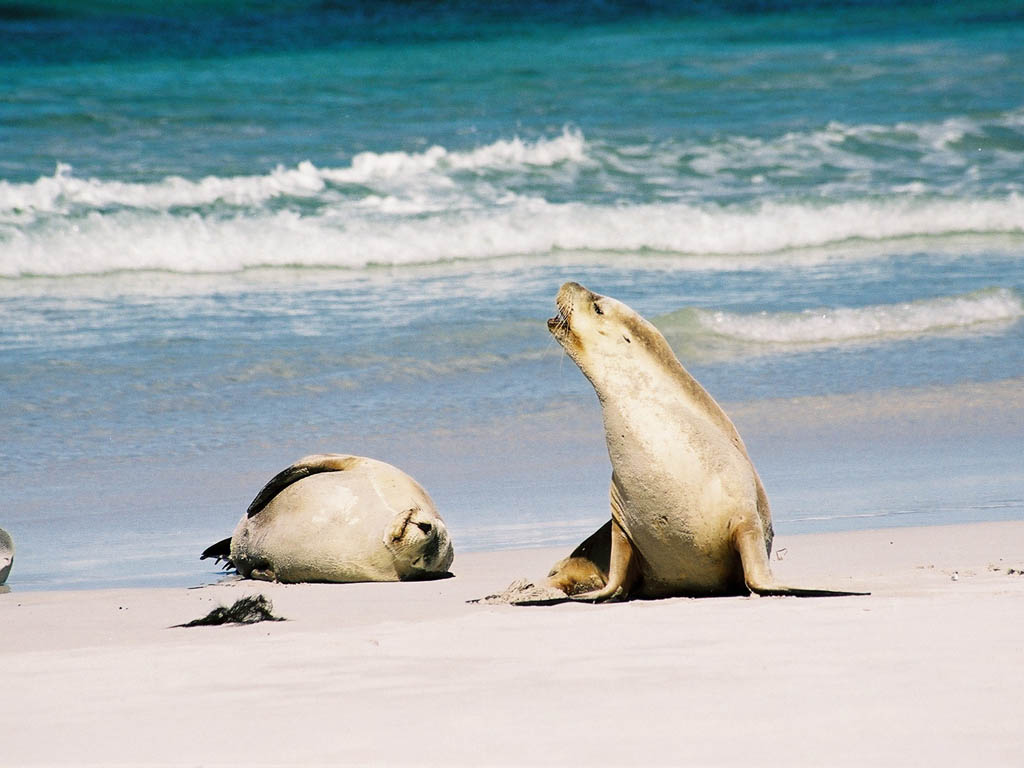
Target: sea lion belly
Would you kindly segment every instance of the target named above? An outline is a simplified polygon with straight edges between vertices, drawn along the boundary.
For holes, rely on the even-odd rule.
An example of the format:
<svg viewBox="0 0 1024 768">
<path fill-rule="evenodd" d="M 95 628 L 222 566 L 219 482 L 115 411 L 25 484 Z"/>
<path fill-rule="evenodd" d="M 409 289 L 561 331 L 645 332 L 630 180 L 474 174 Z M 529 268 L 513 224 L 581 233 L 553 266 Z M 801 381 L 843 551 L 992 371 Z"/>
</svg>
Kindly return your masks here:
<svg viewBox="0 0 1024 768">
<path fill-rule="evenodd" d="M 263 487 L 237 525 L 232 536 L 209 547 L 201 556 L 228 561 L 243 577 L 282 582 L 351 582 L 411 580 L 444 577 L 455 556 L 447 529 L 426 491 L 408 475 L 390 464 L 365 457 L 342 454 L 318 454 L 305 457 L 278 473 Z"/>
<path fill-rule="evenodd" d="M 613 471 L 613 498 L 619 495 L 619 522 L 641 557 L 642 593 L 648 596 L 683 594 L 731 593 L 742 590 L 743 578 L 740 560 L 731 542 L 730 521 L 736 514 L 756 513 L 756 509 L 747 509 L 756 494 L 756 479 L 742 455 L 699 419 L 683 421 L 664 414 L 653 430 L 644 419 L 644 431 L 626 428 L 606 430 Z"/>
<path fill-rule="evenodd" d="M 383 504 L 366 476 L 360 477 L 350 473 L 324 473 L 310 476 L 284 489 L 264 509 L 257 524 L 244 517 L 235 530 L 232 557 L 255 562 L 272 559 L 277 580 L 288 582 L 314 581 L 328 579 L 334 581 L 390 581 L 398 579 L 392 558 L 383 543 L 385 525 L 399 512 Z"/>
</svg>

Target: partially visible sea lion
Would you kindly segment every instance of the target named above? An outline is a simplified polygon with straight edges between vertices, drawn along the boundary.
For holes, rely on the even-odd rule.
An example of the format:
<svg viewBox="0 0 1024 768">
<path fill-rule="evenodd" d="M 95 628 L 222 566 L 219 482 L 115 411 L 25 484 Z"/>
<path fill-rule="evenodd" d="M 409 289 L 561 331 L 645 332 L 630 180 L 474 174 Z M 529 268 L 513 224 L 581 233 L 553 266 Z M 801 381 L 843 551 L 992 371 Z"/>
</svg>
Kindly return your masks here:
<svg viewBox="0 0 1024 768">
<path fill-rule="evenodd" d="M 13 539 L 6 530 L 0 528 L 0 591 L 7 591 L 7 587 L 3 587 L 9 575 L 13 564 L 15 549 Z"/>
<path fill-rule="evenodd" d="M 627 305 L 571 282 L 562 286 L 556 298 L 558 314 L 547 322 L 549 330 L 592 383 L 600 401 L 612 471 L 610 495 L 611 520 L 553 568 L 547 582 L 568 595 L 586 600 L 624 599 L 631 596 L 724 595 L 743 594 L 813 596 L 863 594 L 791 587 L 776 583 L 769 566 L 773 530 L 768 499 L 739 434 L 720 406 L 683 367 L 660 332 Z"/>
<path fill-rule="evenodd" d="M 446 575 L 455 555 L 448 531 L 427 492 L 407 474 L 384 462 L 351 455 L 329 454 L 307 456 L 273 477 L 254 499 L 231 536 L 206 549 L 200 557 L 227 561 L 244 577 L 279 582 L 354 582 L 429 579 Z"/>
</svg>

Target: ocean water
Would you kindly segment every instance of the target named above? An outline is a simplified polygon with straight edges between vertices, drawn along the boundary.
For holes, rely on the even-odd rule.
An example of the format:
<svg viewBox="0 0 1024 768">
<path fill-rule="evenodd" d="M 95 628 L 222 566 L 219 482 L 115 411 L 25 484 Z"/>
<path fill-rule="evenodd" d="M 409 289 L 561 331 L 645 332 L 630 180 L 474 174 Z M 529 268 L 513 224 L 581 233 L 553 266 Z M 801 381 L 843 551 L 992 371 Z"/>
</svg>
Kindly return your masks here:
<svg viewBox="0 0 1024 768">
<path fill-rule="evenodd" d="M 264 481 L 303 454 L 330 451 L 370 455 L 404 467 L 430 491 L 453 532 L 457 550 L 574 544 L 606 519 L 608 468 L 597 401 L 588 383 L 545 331 L 559 284 L 570 279 L 627 302 L 658 325 L 691 371 L 734 417 L 765 482 L 780 533 L 1024 517 L 1024 3 L 723 2 L 719 3 L 469 2 L 26 2 L 0 4 L 0 459 L 5 479 L 0 521 L 18 543 L 12 589 L 200 584 L 218 575 L 197 553 L 229 531 Z"/>
</svg>

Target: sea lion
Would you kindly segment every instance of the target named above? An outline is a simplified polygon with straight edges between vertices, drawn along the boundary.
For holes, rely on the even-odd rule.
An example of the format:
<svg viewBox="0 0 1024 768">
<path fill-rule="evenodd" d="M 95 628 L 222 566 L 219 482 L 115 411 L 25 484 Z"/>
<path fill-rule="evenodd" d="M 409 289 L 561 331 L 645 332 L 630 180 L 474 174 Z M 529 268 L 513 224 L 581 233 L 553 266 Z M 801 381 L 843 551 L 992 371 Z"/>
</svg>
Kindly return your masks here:
<svg viewBox="0 0 1024 768">
<path fill-rule="evenodd" d="M 563 284 L 556 298 L 558 314 L 547 322 L 549 330 L 593 385 L 601 405 L 612 474 L 610 494 L 611 520 L 550 571 L 548 584 L 575 598 L 594 601 L 643 597 L 749 594 L 811 596 L 860 594 L 783 586 L 774 580 L 769 565 L 773 531 L 768 498 L 736 428 L 718 404 L 684 368 L 661 333 L 631 308 L 612 298 L 593 293 L 575 282 Z"/>
<path fill-rule="evenodd" d="M 305 457 L 273 477 L 251 503 L 230 537 L 207 548 L 200 557 L 228 561 L 242 577 L 279 582 L 354 582 L 428 579 L 445 576 L 455 556 L 448 531 L 427 492 L 407 474 L 384 462 L 352 455 L 328 454 Z"/>
<path fill-rule="evenodd" d="M 6 530 L 0 528 L 0 591 L 7 591 L 8 588 L 3 586 L 7 579 L 13 564 L 15 549 L 13 539 Z"/>
</svg>

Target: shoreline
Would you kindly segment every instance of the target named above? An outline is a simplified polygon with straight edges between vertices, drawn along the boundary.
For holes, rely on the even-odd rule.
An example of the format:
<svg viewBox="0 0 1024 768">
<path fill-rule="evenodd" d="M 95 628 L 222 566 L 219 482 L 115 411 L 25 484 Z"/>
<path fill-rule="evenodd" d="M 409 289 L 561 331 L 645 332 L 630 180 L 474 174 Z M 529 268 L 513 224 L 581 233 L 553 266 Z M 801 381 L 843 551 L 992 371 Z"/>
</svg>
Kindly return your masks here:
<svg viewBox="0 0 1024 768">
<path fill-rule="evenodd" d="M 780 580 L 802 586 L 869 589 L 872 596 L 835 598 L 680 598 L 599 605 L 571 604 L 537 607 L 467 604 L 524 577 L 539 578 L 563 552 L 562 547 L 457 554 L 453 578 L 426 582 L 335 585 L 231 581 L 200 587 L 11 592 L 1 597 L 4 757 L 7 765 L 161 764 L 542 765 L 584 760 L 596 765 L 1011 765 L 1024 747 L 1019 718 L 1024 705 L 1024 675 L 1019 642 L 1024 625 L 1024 521 L 777 536 L 771 566 Z M 241 626 L 174 628 L 247 594 L 264 594 L 287 621 Z"/>
<path fill-rule="evenodd" d="M 1021 416 L 1024 412 L 1024 377 L 998 381 L 722 403 L 740 432 L 769 495 L 777 534 L 787 534 L 1024 519 L 1019 460 Z M 105 460 L 102 473 L 94 466 L 70 467 L 61 480 L 80 507 L 65 513 L 54 507 L 52 483 L 45 468 L 19 468 L 21 489 L 16 489 L 3 524 L 18 541 L 18 561 L 9 581 L 15 591 L 101 589 L 127 587 L 191 586 L 216 579 L 215 569 L 197 559 L 204 547 L 230 534 L 255 492 L 276 471 L 309 452 L 346 450 L 344 440 L 332 438 L 260 448 L 249 445 L 237 471 L 223 471 L 239 458 L 227 449 L 199 457 L 169 457 L 158 467 L 146 467 L 144 483 L 126 480 L 139 470 L 127 459 Z M 502 411 L 457 428 L 421 428 L 415 423 L 404 431 L 365 441 L 358 452 L 396 465 L 426 487 L 453 535 L 458 553 L 542 546 L 552 542 L 570 551 L 607 519 L 608 460 L 600 412 L 591 392 L 561 397 L 543 409 L 509 417 Z M 104 502 L 113 482 L 117 498 L 101 518 L 85 513 Z M 181 476 L 193 477 L 195 489 L 182 491 Z"/>
</svg>

